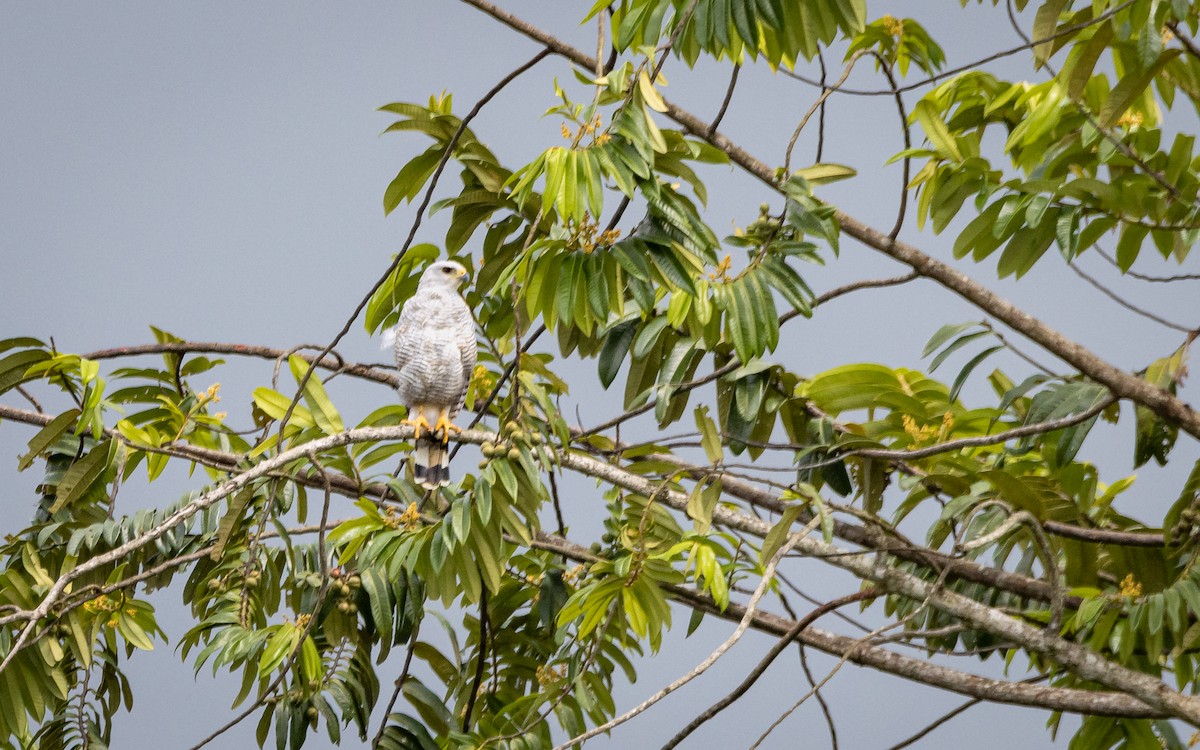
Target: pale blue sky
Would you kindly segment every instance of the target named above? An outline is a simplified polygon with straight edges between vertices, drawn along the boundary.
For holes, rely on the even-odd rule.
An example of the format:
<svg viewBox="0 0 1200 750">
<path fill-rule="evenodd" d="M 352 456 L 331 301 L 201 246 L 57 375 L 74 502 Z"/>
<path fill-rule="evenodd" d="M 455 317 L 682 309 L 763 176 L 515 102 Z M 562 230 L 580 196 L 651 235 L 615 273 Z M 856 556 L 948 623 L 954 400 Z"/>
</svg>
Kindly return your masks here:
<svg viewBox="0 0 1200 750">
<path fill-rule="evenodd" d="M 383 217 L 382 191 L 406 159 L 428 145 L 416 136 L 378 135 L 389 121 L 376 107 L 450 90 L 459 112 L 538 48 L 461 3 L 407 1 L 386 3 L 194 4 L 3 4 L 0 19 L 0 250 L 8 273 L 0 301 L 1 335 L 51 336 L 67 352 L 150 341 L 150 323 L 187 338 L 286 346 L 328 342 L 398 248 L 412 219 L 411 206 Z M 917 367 L 922 344 L 941 324 L 982 318 L 981 314 L 927 282 L 836 301 L 811 321 L 795 321 L 784 330 L 776 358 L 803 373 L 864 359 Z M 1047 256 L 1021 283 L 993 286 L 1120 366 L 1135 369 L 1177 347 L 1180 337 L 1117 309 Z M 129 662 L 138 703 L 132 716 L 118 718 L 117 747 L 188 746 L 227 719 L 235 685 L 192 675 L 168 646 Z M 833 186 L 823 193 L 850 213 L 886 229 L 893 221 L 898 171 L 880 165 L 901 146 L 888 99 L 832 99 L 825 160 L 852 164 L 871 179 Z M 963 698 L 848 666 L 826 688 L 844 747 L 882 747 L 900 740 Z M 557 140 L 558 122 L 532 118 L 554 104 L 551 76 L 571 83 L 568 65 L 553 57 L 508 88 L 477 120 L 474 131 L 512 166 Z M 780 163 L 791 126 L 815 98 L 812 89 L 760 68 L 746 71 L 722 130 L 767 162 Z M 739 679 L 767 647 L 768 639 L 753 634 L 706 677 L 594 747 L 655 747 Z M 794 655 L 788 653 L 747 697 L 693 739 L 693 745 L 744 746 L 746 727 L 764 727 L 806 689 Z M 1049 744 L 1042 711 L 979 706 L 935 733 L 921 747 L 1031 747 Z M 929 25 L 954 64 L 1016 43 L 1000 10 L 946 4 Z M 640 664 L 640 683 L 621 697 L 625 707 L 684 672 L 727 635 L 731 626 L 710 619 L 686 644 L 680 627 L 657 658 Z M 728 168 L 707 169 L 712 225 L 720 234 L 750 222 L 765 195 L 756 182 Z M 32 433 L 25 426 L 0 425 L 0 456 L 6 456 L 8 497 L 0 513 L 0 533 L 19 529 L 30 516 L 36 469 L 14 477 L 12 460 Z M 710 118 L 725 91 L 727 71 L 707 64 L 691 72 L 674 59 L 665 68 L 669 97 Z M 853 279 L 896 275 L 905 269 L 847 239 L 837 262 L 806 274 L 818 292 Z M 1152 518 L 1174 498 L 1182 473 L 1198 455 L 1196 443 L 1183 438 L 1170 472 L 1146 470 L 1127 510 Z M 590 4 L 524 0 L 503 5 L 591 50 L 593 31 L 575 26 Z M 590 363 L 566 369 L 586 423 L 619 411 L 619 389 L 603 394 Z M 1131 419 L 1113 434 L 1095 436 L 1086 447 L 1110 482 L 1129 471 Z M 1195 325 L 1194 290 L 1143 285 L 1130 295 L 1161 313 Z M 826 746 L 824 723 L 813 704 L 796 713 L 766 747 Z M 221 379 L 231 415 L 245 408 L 250 390 L 270 378 L 269 363 L 232 363 Z M 335 381 L 332 393 L 343 411 L 357 418 L 394 395 Z M 186 485 L 179 476 L 171 483 L 122 490 L 121 509 L 173 501 Z M 854 583 L 825 566 L 798 567 L 804 585 L 822 597 L 846 593 Z M 350 360 L 379 361 L 385 357 L 357 322 L 340 349 Z M 154 597 L 173 645 L 187 625 L 174 590 Z M 593 520 L 600 501 L 587 482 L 573 483 L 567 513 Z M 949 238 L 917 233 L 911 215 L 905 236 L 938 257 L 949 259 Z M 254 741 L 252 719 L 213 746 L 246 747 Z M 811 126 L 799 143 L 797 161 L 811 160 L 815 142 Z M 871 18 L 887 11 L 932 5 L 869 2 Z M 443 224 L 436 216 L 417 239 L 440 243 Z M 985 282 L 994 276 L 994 261 L 962 269 Z M 1111 268 L 1087 258 L 1084 267 L 1112 282 Z M 966 394 L 981 401 L 989 394 L 979 376 Z M 380 681 L 389 685 L 398 666 L 384 665 Z M 834 661 L 813 655 L 818 676 Z M 865 70 L 850 80 L 880 86 Z M 1151 252 L 1143 270 L 1162 270 Z M 996 360 L 1018 373 L 1012 358 Z M 319 734 L 307 746 L 326 746 Z"/>
</svg>

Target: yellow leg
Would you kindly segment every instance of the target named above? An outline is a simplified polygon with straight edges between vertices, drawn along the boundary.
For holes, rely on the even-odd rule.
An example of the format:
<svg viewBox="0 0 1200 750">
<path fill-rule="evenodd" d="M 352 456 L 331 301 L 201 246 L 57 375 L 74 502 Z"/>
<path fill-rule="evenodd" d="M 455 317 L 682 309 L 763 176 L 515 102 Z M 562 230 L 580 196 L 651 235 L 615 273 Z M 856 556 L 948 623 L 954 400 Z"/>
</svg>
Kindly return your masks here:
<svg viewBox="0 0 1200 750">
<path fill-rule="evenodd" d="M 449 443 L 450 432 L 461 433 L 463 429 L 455 425 L 449 419 L 446 411 L 442 411 L 436 423 L 432 429 L 433 432 L 442 432 L 442 443 Z"/>
<path fill-rule="evenodd" d="M 433 431 L 423 413 L 418 411 L 415 417 L 410 413 L 409 418 L 401 420 L 401 424 L 409 425 L 414 427 L 414 439 L 419 438 L 423 427 L 426 433 Z"/>
</svg>

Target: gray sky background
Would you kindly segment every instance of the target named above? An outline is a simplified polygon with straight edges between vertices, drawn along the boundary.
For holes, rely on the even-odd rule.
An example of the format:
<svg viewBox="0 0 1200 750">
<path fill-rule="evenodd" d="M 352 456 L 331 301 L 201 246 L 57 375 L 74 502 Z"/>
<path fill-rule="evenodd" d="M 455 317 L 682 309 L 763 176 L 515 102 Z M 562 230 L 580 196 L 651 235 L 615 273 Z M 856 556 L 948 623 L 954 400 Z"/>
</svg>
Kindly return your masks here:
<svg viewBox="0 0 1200 750">
<path fill-rule="evenodd" d="M 458 114 L 537 47 L 461 3 L 264 4 L 2 4 L 0 8 L 0 245 L 6 281 L 0 295 L 0 335 L 53 336 L 62 351 L 79 351 L 151 341 L 150 324 L 191 339 L 286 346 L 329 341 L 402 243 L 412 217 L 411 206 L 383 217 L 382 192 L 403 163 L 429 143 L 416 135 L 377 135 L 391 120 L 374 109 L 391 101 L 422 101 L 444 89 L 453 92 Z M 805 374 L 860 360 L 919 368 L 922 344 L 942 323 L 981 319 L 980 313 L 926 281 L 846 298 L 784 328 L 775 359 Z M 188 746 L 228 719 L 236 684 L 192 673 L 171 651 L 187 624 L 175 589 L 153 597 L 172 643 L 128 664 L 138 701 L 132 716 L 119 717 L 114 747 Z M 1178 347 L 1181 337 L 1119 309 L 1068 271 L 1051 253 L 1021 283 L 993 283 L 995 260 L 959 267 L 1120 366 L 1135 370 Z M 832 98 L 824 160 L 850 164 L 872 178 L 834 185 L 821 193 L 854 215 L 886 230 L 894 219 L 899 168 L 881 166 L 901 145 L 889 99 Z M 964 699 L 847 665 L 825 688 L 844 747 L 887 747 Z M 553 57 L 513 84 L 484 111 L 472 129 L 512 167 L 558 140 L 558 121 L 533 118 L 555 103 L 551 77 L 573 84 L 567 64 Z M 746 70 L 721 130 L 769 163 L 780 163 L 791 126 L 816 97 L 812 89 L 759 66 Z M 702 679 L 595 747 L 655 747 L 737 682 L 767 648 L 769 639 L 752 634 Z M 1000 9 L 926 3 L 870 2 L 868 15 L 919 13 L 954 65 L 1017 44 Z M 694 737 L 691 746 L 744 746 L 807 689 L 793 655 L 781 657 L 750 695 Z M 978 706 L 929 737 L 920 747 L 1034 747 L 1050 744 L 1042 711 Z M 621 693 L 626 708 L 684 672 L 726 637 L 732 626 L 711 619 L 685 642 L 686 612 L 658 656 L 640 663 L 638 685 Z M 766 195 L 756 182 L 728 167 L 706 169 L 712 225 L 720 234 L 751 222 Z M 1133 515 L 1160 518 L 1200 450 L 1185 436 L 1166 470 L 1147 466 L 1122 507 Z M 18 476 L 12 469 L 32 430 L 7 423 L 0 430 L 7 499 L 0 509 L 0 534 L 19 530 L 31 516 L 37 468 Z M 693 72 L 675 59 L 666 63 L 667 96 L 709 119 L 726 91 L 727 70 L 703 62 Z M 837 262 L 805 273 L 818 292 L 855 279 L 897 275 L 905 269 L 847 239 Z M 594 31 L 576 26 L 590 4 L 523 1 L 504 6 L 586 49 L 594 49 Z M 1132 419 L 1128 409 L 1119 428 L 1095 434 L 1084 448 L 1108 483 L 1130 472 Z M 603 393 L 591 362 L 566 369 L 585 424 L 620 412 L 620 384 Z M 1131 298 L 1183 323 L 1195 325 L 1194 287 L 1124 284 Z M 232 362 L 218 374 L 230 415 L 244 415 L 251 389 L 270 380 L 270 364 Z M 826 729 L 815 705 L 805 704 L 764 747 L 827 746 Z M 395 396 L 390 392 L 335 381 L 330 392 L 350 422 Z M 120 510 L 172 502 L 188 485 L 182 471 L 153 486 L 123 489 Z M 846 593 L 855 583 L 823 565 L 795 567 L 801 585 L 822 598 Z M 581 528 L 597 519 L 601 503 L 588 482 L 574 482 L 567 491 L 569 520 Z M 386 360 L 359 321 L 339 350 L 352 361 Z M 918 234 L 911 211 L 904 236 L 938 257 L 949 260 L 954 227 L 944 235 Z M 234 748 L 253 743 L 252 719 L 213 745 Z M 796 162 L 812 161 L 816 130 L 811 125 L 799 142 Z M 964 393 L 977 404 L 990 397 L 983 369 Z M 435 216 L 417 239 L 441 244 L 444 223 Z M 1081 265 L 1109 283 L 1118 275 L 1093 256 Z M 1171 272 L 1154 251 L 1145 252 L 1137 270 Z M 880 87 L 864 62 L 850 82 Z M 1026 370 L 1011 356 L 994 362 L 1016 377 Z M 822 676 L 835 662 L 814 653 L 813 669 Z M 380 681 L 389 685 L 399 667 L 384 664 Z M 964 356 L 937 374 L 951 380 Z M 458 170 L 449 169 L 443 185 L 453 190 Z M 326 747 L 323 736 L 313 736 L 308 747 Z"/>
</svg>

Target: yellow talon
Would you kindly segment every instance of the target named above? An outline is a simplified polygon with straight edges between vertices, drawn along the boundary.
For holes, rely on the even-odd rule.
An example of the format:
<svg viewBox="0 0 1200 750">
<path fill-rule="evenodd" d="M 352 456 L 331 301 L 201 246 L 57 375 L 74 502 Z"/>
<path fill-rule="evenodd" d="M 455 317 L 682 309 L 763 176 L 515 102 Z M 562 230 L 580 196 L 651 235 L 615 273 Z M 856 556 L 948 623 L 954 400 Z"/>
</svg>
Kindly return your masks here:
<svg viewBox="0 0 1200 750">
<path fill-rule="evenodd" d="M 421 436 L 422 427 L 427 433 L 434 431 L 431 427 L 423 414 L 418 413 L 415 417 L 412 417 L 401 420 L 400 424 L 405 425 L 411 425 L 414 429 L 414 440 Z"/>
<path fill-rule="evenodd" d="M 432 429 L 433 432 L 440 432 L 442 435 L 442 443 L 449 443 L 450 432 L 458 433 L 462 432 L 463 429 L 453 424 L 445 414 L 442 414 Z"/>
</svg>

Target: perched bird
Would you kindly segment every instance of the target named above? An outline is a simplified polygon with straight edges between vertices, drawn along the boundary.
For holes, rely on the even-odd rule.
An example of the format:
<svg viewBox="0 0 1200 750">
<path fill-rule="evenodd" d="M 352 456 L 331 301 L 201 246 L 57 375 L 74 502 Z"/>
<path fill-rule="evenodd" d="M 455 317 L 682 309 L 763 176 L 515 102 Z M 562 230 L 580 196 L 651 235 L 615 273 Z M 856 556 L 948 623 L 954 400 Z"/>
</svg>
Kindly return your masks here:
<svg viewBox="0 0 1200 750">
<path fill-rule="evenodd" d="M 396 327 L 384 336 L 395 340 L 393 346 L 399 374 L 399 396 L 408 408 L 408 418 L 403 422 L 415 428 L 414 472 L 416 481 L 425 488 L 432 489 L 449 483 L 447 443 L 451 431 L 461 432 L 452 422 L 464 405 L 468 386 L 477 358 L 477 349 L 472 312 L 458 291 L 467 272 L 461 264 L 451 261 L 433 263 L 424 271 L 414 295 L 405 302 Z"/>
</svg>

